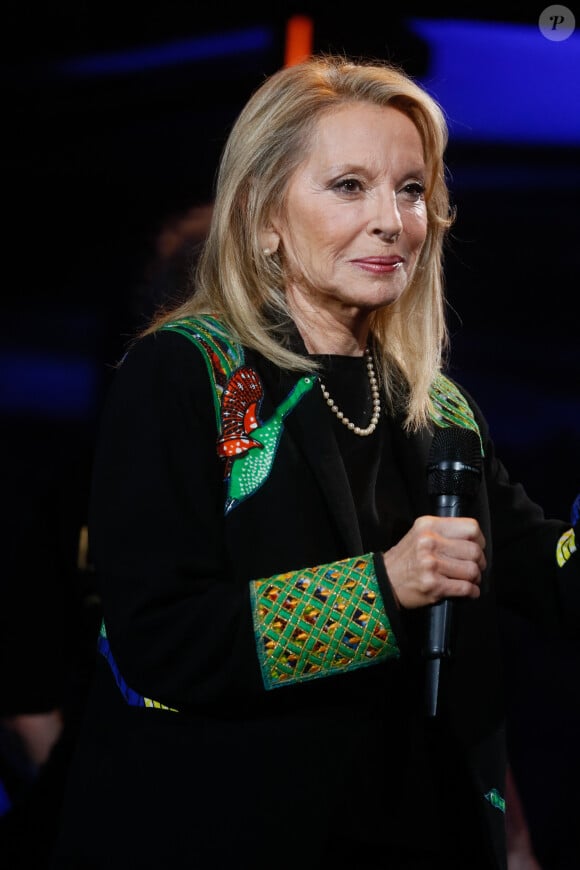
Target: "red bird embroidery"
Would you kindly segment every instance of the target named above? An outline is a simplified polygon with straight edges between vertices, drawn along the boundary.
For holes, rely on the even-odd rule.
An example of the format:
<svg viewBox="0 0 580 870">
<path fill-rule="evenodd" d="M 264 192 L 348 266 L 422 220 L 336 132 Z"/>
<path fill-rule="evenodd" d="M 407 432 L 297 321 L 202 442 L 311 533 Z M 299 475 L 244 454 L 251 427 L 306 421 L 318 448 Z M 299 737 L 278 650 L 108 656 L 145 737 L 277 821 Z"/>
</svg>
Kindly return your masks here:
<svg viewBox="0 0 580 870">
<path fill-rule="evenodd" d="M 263 388 L 257 373 L 251 368 L 247 366 L 242 366 L 235 371 L 229 380 L 223 392 L 221 403 L 222 435 L 217 444 L 218 455 L 229 458 L 233 458 L 242 454 L 255 447 L 262 449 L 264 445 L 250 437 L 250 433 L 259 427 L 258 411 L 263 395 Z"/>
</svg>

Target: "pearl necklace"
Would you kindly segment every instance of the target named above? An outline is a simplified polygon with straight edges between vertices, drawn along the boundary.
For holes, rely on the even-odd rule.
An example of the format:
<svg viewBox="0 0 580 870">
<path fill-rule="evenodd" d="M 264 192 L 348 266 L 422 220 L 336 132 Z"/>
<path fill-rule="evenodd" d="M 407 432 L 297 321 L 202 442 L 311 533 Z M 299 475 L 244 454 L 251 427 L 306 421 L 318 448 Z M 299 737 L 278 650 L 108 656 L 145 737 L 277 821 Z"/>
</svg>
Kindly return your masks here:
<svg viewBox="0 0 580 870">
<path fill-rule="evenodd" d="M 373 405 L 373 412 L 371 420 L 368 426 L 365 429 L 355 425 L 339 408 L 330 395 L 324 383 L 320 382 L 320 385 L 324 399 L 332 412 L 336 415 L 340 422 L 355 434 L 361 436 L 367 436 L 372 434 L 375 430 L 380 416 L 381 408 L 379 389 L 371 354 L 368 348 L 365 348 L 365 354 L 369 381 L 371 390 Z"/>
</svg>

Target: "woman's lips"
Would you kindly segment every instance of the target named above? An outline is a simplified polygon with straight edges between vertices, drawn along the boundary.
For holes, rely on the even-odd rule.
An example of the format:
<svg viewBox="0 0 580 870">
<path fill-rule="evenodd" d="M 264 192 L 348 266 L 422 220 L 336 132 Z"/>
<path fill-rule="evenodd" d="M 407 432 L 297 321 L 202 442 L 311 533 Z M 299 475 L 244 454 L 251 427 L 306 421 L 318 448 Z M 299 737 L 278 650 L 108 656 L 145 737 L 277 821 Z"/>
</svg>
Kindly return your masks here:
<svg viewBox="0 0 580 870">
<path fill-rule="evenodd" d="M 404 263 L 404 259 L 399 256 L 390 256 L 388 257 L 371 257 L 353 260 L 352 263 L 364 270 L 375 273 L 386 273 L 395 271 Z"/>
</svg>

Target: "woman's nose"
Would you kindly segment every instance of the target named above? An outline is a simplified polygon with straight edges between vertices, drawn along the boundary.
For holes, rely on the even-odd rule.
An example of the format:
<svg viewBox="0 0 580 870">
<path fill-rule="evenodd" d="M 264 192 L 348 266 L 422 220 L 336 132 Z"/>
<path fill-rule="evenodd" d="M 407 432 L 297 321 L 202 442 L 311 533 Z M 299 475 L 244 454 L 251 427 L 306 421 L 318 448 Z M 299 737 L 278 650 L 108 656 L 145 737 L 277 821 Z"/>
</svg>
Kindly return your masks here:
<svg viewBox="0 0 580 870">
<path fill-rule="evenodd" d="M 377 199 L 373 215 L 369 222 L 369 233 L 375 236 L 380 236 L 382 240 L 388 243 L 394 243 L 399 237 L 403 229 L 403 224 L 397 201 L 395 194 L 381 196 Z"/>
</svg>

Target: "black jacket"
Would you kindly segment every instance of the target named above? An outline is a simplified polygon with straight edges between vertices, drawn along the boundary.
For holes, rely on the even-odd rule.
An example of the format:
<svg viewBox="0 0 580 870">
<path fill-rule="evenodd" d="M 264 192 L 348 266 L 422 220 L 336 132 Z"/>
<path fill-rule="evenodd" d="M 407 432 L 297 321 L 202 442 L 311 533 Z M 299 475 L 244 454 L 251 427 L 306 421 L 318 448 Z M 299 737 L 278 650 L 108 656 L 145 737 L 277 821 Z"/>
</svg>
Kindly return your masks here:
<svg viewBox="0 0 580 870">
<path fill-rule="evenodd" d="M 185 326 L 140 339 L 121 364 L 106 405 L 94 470 L 90 533 L 104 616 L 94 684 L 72 771 L 55 867 L 241 867 L 324 868 L 327 855 L 358 839 L 403 849 L 411 839 L 428 848 L 440 834 L 433 770 L 428 777 L 417 762 L 417 732 L 422 734 L 417 651 L 412 641 L 413 621 L 397 611 L 380 553 L 364 553 L 355 507 L 328 412 L 314 378 L 293 395 L 301 376 L 280 370 L 257 355 L 199 333 L 196 345 Z M 454 654 L 442 677 L 442 775 L 465 779 L 465 802 L 442 814 L 467 819 L 481 838 L 482 866 L 505 868 L 503 693 L 496 610 L 501 603 L 551 627 L 573 630 L 580 608 L 580 561 L 565 523 L 548 521 L 496 458 L 484 418 L 471 398 L 463 394 L 483 439 L 484 475 L 473 509 L 486 538 L 488 567 L 479 600 L 458 602 L 454 612 Z M 424 474 L 433 432 L 410 435 L 394 424 L 394 450 L 415 517 L 430 512 Z M 236 461 L 254 451 L 255 464 Z M 242 369 L 246 382 L 229 379 Z"/>
</svg>

